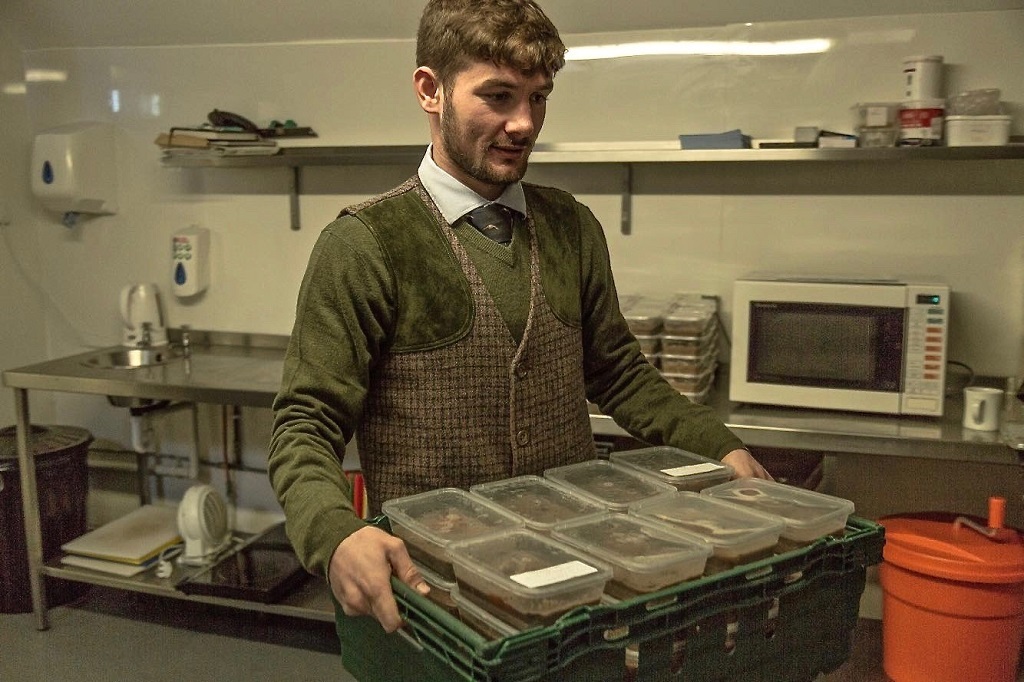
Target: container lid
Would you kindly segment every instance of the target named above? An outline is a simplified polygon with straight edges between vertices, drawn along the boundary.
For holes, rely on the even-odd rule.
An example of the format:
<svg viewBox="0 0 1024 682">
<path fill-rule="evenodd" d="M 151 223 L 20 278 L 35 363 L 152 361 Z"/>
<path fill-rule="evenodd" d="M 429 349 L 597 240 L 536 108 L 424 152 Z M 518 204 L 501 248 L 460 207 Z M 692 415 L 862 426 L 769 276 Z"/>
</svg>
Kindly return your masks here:
<svg viewBox="0 0 1024 682">
<path fill-rule="evenodd" d="M 526 475 L 518 477 L 485 483 L 472 486 L 470 491 L 523 518 L 527 527 L 540 531 L 550 530 L 551 526 L 557 523 L 605 513 L 605 507 L 590 499 L 586 498 L 555 482 L 535 475 Z"/>
<path fill-rule="evenodd" d="M 897 566 L 935 577 L 953 580 L 983 583 L 1014 583 L 1024 581 L 1024 543 L 1019 532 L 1009 529 L 1002 529 L 995 538 L 990 538 L 966 525 L 956 523 L 957 515 L 950 513 L 921 513 L 886 517 L 878 520 L 885 530 L 884 560 Z"/>
<path fill-rule="evenodd" d="M 974 122 L 972 121 L 984 122 L 988 121 L 997 122 L 1008 122 L 1012 120 L 1011 115 L 952 115 L 945 118 L 947 122 L 963 121 Z"/>
<path fill-rule="evenodd" d="M 713 553 L 712 545 L 699 536 L 688 533 L 678 527 L 638 516 L 627 515 L 608 512 L 599 517 L 567 522 L 554 526 L 552 537 L 627 571 L 642 575 L 666 571 L 682 563 L 700 562 L 698 573 L 703 570 L 703 561 Z"/>
<path fill-rule="evenodd" d="M 632 469 L 603 460 L 594 459 L 576 464 L 547 469 L 544 473 L 545 477 L 567 486 L 588 498 L 592 499 L 612 510 L 625 512 L 630 504 L 662 495 L 669 495 L 678 492 L 675 487 Z"/>
<path fill-rule="evenodd" d="M 450 547 L 450 555 L 457 568 L 457 576 L 460 569 L 479 575 L 504 592 L 533 599 L 552 598 L 589 586 L 604 585 L 613 575 L 609 566 L 578 550 L 526 529 L 520 529 L 503 534 L 455 543 Z"/>
<path fill-rule="evenodd" d="M 854 512 L 854 502 L 845 499 L 763 479 L 748 478 L 735 480 L 704 489 L 700 493 L 724 501 L 747 506 L 753 509 L 780 517 L 785 521 L 786 527 L 782 533 L 783 537 L 807 542 L 815 537 L 845 526 L 848 516 Z"/>
<path fill-rule="evenodd" d="M 29 434 L 29 446 L 34 456 L 38 457 L 56 453 L 60 451 L 89 444 L 92 440 L 92 435 L 86 430 L 74 427 L 62 426 L 48 426 L 32 425 Z M 12 460 L 15 465 L 17 461 L 17 435 L 15 426 L 9 426 L 0 429 L 0 469 L 4 464 L 4 460 Z"/>
<path fill-rule="evenodd" d="M 927 56 L 913 56 L 905 57 L 903 60 L 904 63 L 925 61 L 929 61 L 942 62 L 944 58 L 942 55 L 931 55 Z"/>
<path fill-rule="evenodd" d="M 714 546 L 727 549 L 753 544 L 771 546 L 777 542 L 784 525 L 781 519 L 695 493 L 683 491 L 671 498 L 642 502 L 629 507 L 629 513 L 666 522 L 703 537 Z"/>
<path fill-rule="evenodd" d="M 458 488 L 443 488 L 382 502 L 382 511 L 395 523 L 399 524 L 441 547 L 446 547 L 453 542 L 524 526 L 520 518 L 484 499 Z"/>
<path fill-rule="evenodd" d="M 729 480 L 735 471 L 732 467 L 715 460 L 684 450 L 667 446 L 651 447 L 610 453 L 609 459 L 614 463 L 637 469 L 673 485 L 680 481 L 696 483 L 711 481 L 719 482 Z"/>
</svg>

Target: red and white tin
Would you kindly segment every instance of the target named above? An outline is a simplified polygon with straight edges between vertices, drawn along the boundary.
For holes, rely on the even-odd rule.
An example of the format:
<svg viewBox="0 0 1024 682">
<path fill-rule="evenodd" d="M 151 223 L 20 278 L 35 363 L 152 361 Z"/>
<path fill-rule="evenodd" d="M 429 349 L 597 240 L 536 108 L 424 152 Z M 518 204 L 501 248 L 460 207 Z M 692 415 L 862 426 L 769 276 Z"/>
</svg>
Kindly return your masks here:
<svg viewBox="0 0 1024 682">
<path fill-rule="evenodd" d="M 945 101 L 942 99 L 904 100 L 899 113 L 900 137 L 900 144 L 906 146 L 923 146 L 940 144 L 943 136 Z"/>
</svg>

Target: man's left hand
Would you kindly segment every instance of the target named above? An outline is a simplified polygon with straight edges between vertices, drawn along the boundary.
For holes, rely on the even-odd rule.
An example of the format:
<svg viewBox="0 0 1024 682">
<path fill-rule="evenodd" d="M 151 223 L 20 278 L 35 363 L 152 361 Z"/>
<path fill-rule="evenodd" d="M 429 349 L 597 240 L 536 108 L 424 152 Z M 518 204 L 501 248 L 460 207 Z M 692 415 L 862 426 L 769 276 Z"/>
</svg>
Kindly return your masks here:
<svg viewBox="0 0 1024 682">
<path fill-rule="evenodd" d="M 726 454 L 722 459 L 722 463 L 731 466 L 734 470 L 734 478 L 758 478 L 775 480 L 754 457 L 747 449 L 737 449 Z"/>
</svg>

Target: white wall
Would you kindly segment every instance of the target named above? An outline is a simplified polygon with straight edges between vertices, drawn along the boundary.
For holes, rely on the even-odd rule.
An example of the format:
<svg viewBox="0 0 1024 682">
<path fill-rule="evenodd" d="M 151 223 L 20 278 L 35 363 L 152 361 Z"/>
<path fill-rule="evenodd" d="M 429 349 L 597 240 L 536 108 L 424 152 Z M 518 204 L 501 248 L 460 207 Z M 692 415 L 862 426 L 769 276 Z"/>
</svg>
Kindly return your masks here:
<svg viewBox="0 0 1024 682">
<path fill-rule="evenodd" d="M 46 308 L 48 303 L 34 275 L 39 265 L 36 223 L 33 203 L 30 198 L 28 169 L 32 132 L 24 94 L 0 92 L 0 182 L 0 368 L 17 367 L 46 357 Z M 7 4 L 0 4 L 0 85 L 23 82 L 22 41 Z M 0 427 L 15 424 L 15 409 L 12 391 L 0 388 Z M 47 395 L 31 395 L 32 408 L 39 422 L 45 423 L 53 420 L 52 400 Z"/>
<path fill-rule="evenodd" d="M 29 296 L 46 311 L 47 345 L 40 333 L 2 345 L 5 367 L 119 342 L 116 294 L 129 281 L 155 281 L 169 289 L 169 239 L 173 231 L 194 223 L 213 231 L 210 291 L 196 302 L 167 301 L 170 324 L 224 330 L 288 334 L 299 280 L 317 232 L 345 205 L 393 185 L 411 174 L 413 167 L 311 168 L 303 173 L 302 230 L 289 230 L 286 169 L 207 170 L 162 168 L 153 138 L 171 126 L 200 123 L 213 108 L 239 112 L 261 123 L 290 118 L 319 131 L 318 145 L 425 143 L 426 127 L 412 97 L 413 43 L 408 40 L 30 49 L 24 53 L 25 66 L 67 73 L 63 82 L 31 82 L 22 109 L 9 96 L 2 99 L 22 120 L 20 133 L 2 132 L 20 153 L 20 163 L 0 162 L 17 214 L 12 253 L 0 249 L 4 304 Z M 1024 302 L 1024 171 L 1018 162 L 889 165 L 687 165 L 638 168 L 633 236 L 618 234 L 619 172 L 616 168 L 534 167 L 530 178 L 574 189 L 605 223 L 622 291 L 696 289 L 721 295 L 728 316 L 731 280 L 746 271 L 780 269 L 845 274 L 937 274 L 955 289 L 950 355 L 984 374 L 1021 374 Z M 564 35 L 570 45 L 649 39 L 781 40 L 810 37 L 831 37 L 836 47 L 823 55 L 754 58 L 724 57 L 656 58 L 570 65 L 559 75 L 542 141 L 666 140 L 684 132 L 714 132 L 739 127 L 756 137 L 787 138 L 796 124 L 850 131 L 854 102 L 898 100 L 903 56 L 942 53 L 950 66 L 948 89 L 1000 87 L 1016 115 L 1014 133 L 1024 133 L 1024 9 L 986 12 L 859 17 L 610 34 Z M 105 120 L 117 125 L 120 212 L 68 229 L 32 201 L 22 174 L 32 133 L 76 120 Z M 102 437 L 127 443 L 126 416 L 99 396 L 56 396 L 58 421 L 86 426 Z M 26 272 L 8 276 L 11 257 L 29 265 Z M 258 433 L 246 445 L 261 450 Z"/>
</svg>

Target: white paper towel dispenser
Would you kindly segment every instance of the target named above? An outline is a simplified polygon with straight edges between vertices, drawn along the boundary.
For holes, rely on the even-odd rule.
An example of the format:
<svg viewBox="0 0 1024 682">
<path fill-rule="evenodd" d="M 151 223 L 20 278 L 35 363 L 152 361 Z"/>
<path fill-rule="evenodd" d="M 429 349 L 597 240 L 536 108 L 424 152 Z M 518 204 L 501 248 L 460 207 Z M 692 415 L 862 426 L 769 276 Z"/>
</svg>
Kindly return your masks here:
<svg viewBox="0 0 1024 682">
<path fill-rule="evenodd" d="M 73 227 L 79 214 L 115 214 L 118 209 L 116 195 L 117 176 L 116 171 L 116 147 L 113 125 L 101 122 L 78 122 L 43 131 L 36 135 L 33 146 L 31 187 L 35 196 L 49 209 L 63 214 L 65 226 Z"/>
</svg>

